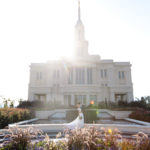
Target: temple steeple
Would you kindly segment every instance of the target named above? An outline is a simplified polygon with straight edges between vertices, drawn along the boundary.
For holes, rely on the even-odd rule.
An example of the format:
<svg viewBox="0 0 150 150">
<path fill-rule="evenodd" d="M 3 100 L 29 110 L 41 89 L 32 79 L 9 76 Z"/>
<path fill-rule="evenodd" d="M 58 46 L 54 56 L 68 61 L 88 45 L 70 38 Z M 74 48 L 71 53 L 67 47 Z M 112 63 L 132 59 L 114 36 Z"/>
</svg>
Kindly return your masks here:
<svg viewBox="0 0 150 150">
<path fill-rule="evenodd" d="M 78 19 L 79 21 L 81 17 L 80 8 L 80 0 L 78 0 Z"/>
<path fill-rule="evenodd" d="M 75 55 L 78 56 L 83 57 L 88 55 L 88 43 L 85 39 L 84 25 L 83 24 L 81 20 L 81 11 L 80 4 L 80 0 L 78 0 L 78 18 L 75 28 Z"/>
</svg>

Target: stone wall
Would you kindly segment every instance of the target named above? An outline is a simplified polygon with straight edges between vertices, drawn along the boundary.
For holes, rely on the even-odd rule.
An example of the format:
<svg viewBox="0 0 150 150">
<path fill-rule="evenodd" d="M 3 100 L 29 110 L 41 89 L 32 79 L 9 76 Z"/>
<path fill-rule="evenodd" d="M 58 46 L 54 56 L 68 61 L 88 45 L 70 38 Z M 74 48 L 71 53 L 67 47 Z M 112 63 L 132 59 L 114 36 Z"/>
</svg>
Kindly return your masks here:
<svg viewBox="0 0 150 150">
<path fill-rule="evenodd" d="M 130 133 L 134 134 L 139 132 L 139 131 L 143 132 L 147 134 L 150 134 L 150 126 L 136 125 L 127 125 L 111 124 L 86 124 L 86 126 L 92 126 L 97 127 L 101 129 L 103 127 L 109 129 L 117 129 L 123 133 Z M 62 131 L 66 128 L 65 124 L 33 124 L 29 125 L 17 125 L 17 127 L 22 128 L 26 128 L 31 127 L 39 129 L 45 132 L 51 132 L 58 131 L 56 132 Z M 16 126 L 14 126 L 9 127 L 12 128 Z"/>
<path fill-rule="evenodd" d="M 100 112 L 98 113 L 105 112 L 109 114 L 113 117 L 115 117 L 115 119 L 123 119 L 128 118 L 130 114 L 132 111 L 113 111 L 105 109 L 99 109 L 98 111 Z M 36 111 L 35 116 L 36 118 L 43 119 L 48 119 L 49 116 L 57 112 L 65 112 L 66 111 L 64 108 L 63 110 L 59 110 L 45 111 Z"/>
<path fill-rule="evenodd" d="M 131 111 L 109 111 L 110 114 L 116 118 L 114 119 L 124 119 L 129 117 L 129 115 L 133 112 Z"/>
<path fill-rule="evenodd" d="M 52 114 L 56 112 L 54 111 L 36 111 L 35 113 L 35 117 L 41 119 L 48 119 L 48 117 Z"/>
</svg>

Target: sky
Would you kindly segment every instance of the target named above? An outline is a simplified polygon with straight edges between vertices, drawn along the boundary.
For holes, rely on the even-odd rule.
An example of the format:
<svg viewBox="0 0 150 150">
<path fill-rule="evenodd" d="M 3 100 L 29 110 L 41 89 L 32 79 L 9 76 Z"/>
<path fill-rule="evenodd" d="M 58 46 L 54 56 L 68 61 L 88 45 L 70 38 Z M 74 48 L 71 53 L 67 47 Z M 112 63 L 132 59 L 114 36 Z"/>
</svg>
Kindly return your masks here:
<svg viewBox="0 0 150 150">
<path fill-rule="evenodd" d="M 12 99 L 17 99 L 21 98 L 26 100 L 28 96 L 28 89 L 30 65 L 32 63 L 46 62 L 52 59 L 57 59 L 63 56 L 71 56 L 73 51 L 74 27 L 77 20 L 77 0 L 12 0 L 1 0 L 0 3 L 0 96 Z M 89 42 L 89 54 L 99 54 L 102 59 L 112 59 L 115 61 L 130 61 L 132 65 L 132 77 L 134 92 L 134 97 L 138 97 L 150 95 L 150 53 L 150 1 L 148 0 L 81 0 L 81 18 L 85 28 L 85 34 L 86 38 Z"/>
</svg>

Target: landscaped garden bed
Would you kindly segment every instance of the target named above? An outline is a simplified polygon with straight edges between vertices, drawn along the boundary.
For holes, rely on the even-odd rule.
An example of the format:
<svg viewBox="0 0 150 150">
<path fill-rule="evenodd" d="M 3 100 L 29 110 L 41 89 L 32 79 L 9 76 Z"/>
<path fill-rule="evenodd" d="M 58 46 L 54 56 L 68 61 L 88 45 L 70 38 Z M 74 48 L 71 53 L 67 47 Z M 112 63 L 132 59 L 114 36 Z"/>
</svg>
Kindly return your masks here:
<svg viewBox="0 0 150 150">
<path fill-rule="evenodd" d="M 138 110 L 133 112 L 129 115 L 130 118 L 142 121 L 149 122 L 150 122 L 150 111 L 143 110 L 139 111 Z"/>
<path fill-rule="evenodd" d="M 63 139 L 57 140 L 57 142 L 51 139 L 50 139 L 48 135 L 44 135 L 38 130 L 31 128 L 24 129 L 14 128 L 9 130 L 9 135 L 8 133 L 6 137 L 7 139 L 8 140 L 3 143 L 1 148 L 0 149 L 1 150 L 150 150 L 150 140 L 147 135 L 141 132 L 137 133 L 137 135 L 133 135 L 130 139 L 122 137 L 121 133 L 116 129 L 114 130 L 101 128 L 101 129 L 93 127 L 84 127 L 86 128 L 79 129 L 75 129 L 70 131 L 68 130 L 65 131 L 65 138 Z M 56 138 L 58 139 L 62 136 L 59 132 Z M 41 140 L 39 139 L 39 135 L 44 138 Z"/>
<path fill-rule="evenodd" d="M 33 116 L 30 110 L 26 109 L 18 108 L 0 108 L 0 129 L 4 128 L 5 127 L 9 125 L 7 124 L 9 124 L 25 120 L 31 119 Z"/>
</svg>

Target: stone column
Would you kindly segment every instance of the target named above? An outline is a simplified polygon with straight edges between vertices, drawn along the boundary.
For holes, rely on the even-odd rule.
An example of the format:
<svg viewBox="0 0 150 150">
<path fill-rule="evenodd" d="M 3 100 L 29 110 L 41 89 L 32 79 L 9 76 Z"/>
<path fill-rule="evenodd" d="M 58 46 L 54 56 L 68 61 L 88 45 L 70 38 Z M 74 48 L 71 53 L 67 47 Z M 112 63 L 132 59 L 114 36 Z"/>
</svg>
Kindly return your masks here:
<svg viewBox="0 0 150 150">
<path fill-rule="evenodd" d="M 110 96 L 110 100 L 111 102 L 115 102 L 115 97 L 114 92 L 111 91 Z"/>
<path fill-rule="evenodd" d="M 58 97 L 60 104 L 64 104 L 64 98 L 63 94 L 59 93 L 61 94 L 58 94 Z"/>
<path fill-rule="evenodd" d="M 51 98 L 51 96 L 52 95 L 48 94 L 46 96 L 46 102 L 50 102 Z"/>
<path fill-rule="evenodd" d="M 127 94 L 127 98 L 128 102 L 134 101 L 133 100 L 133 93 L 132 92 L 128 92 Z"/>
<path fill-rule="evenodd" d="M 33 93 L 29 93 L 28 100 L 30 101 L 34 101 L 35 99 L 35 97 Z"/>
<path fill-rule="evenodd" d="M 101 102 L 102 99 L 101 94 L 102 93 L 98 93 L 97 96 L 97 103 Z"/>
<path fill-rule="evenodd" d="M 87 107 L 90 103 L 90 96 L 91 95 L 87 94 Z"/>
<path fill-rule="evenodd" d="M 76 78 L 75 67 L 73 67 L 73 84 L 76 84 Z"/>
<path fill-rule="evenodd" d="M 75 105 L 74 95 L 72 93 L 71 96 L 71 105 Z"/>
<path fill-rule="evenodd" d="M 87 68 L 85 66 L 84 70 L 85 68 L 85 79 L 84 77 L 85 81 L 85 84 L 87 84 Z"/>
</svg>

